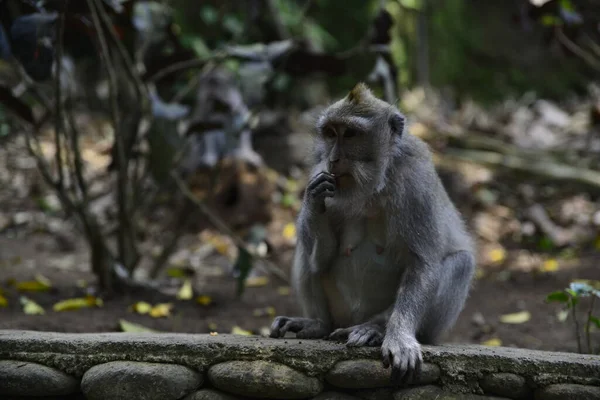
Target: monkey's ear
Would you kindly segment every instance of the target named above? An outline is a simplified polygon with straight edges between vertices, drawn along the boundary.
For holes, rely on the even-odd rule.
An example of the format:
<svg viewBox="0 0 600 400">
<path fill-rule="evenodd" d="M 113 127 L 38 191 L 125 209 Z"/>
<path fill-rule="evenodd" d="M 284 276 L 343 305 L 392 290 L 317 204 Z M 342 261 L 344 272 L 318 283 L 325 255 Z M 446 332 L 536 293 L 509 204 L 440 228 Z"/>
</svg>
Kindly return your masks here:
<svg viewBox="0 0 600 400">
<path fill-rule="evenodd" d="M 390 128 L 391 129 L 393 134 L 400 136 L 403 134 L 405 125 L 405 117 L 401 114 L 397 112 L 394 112 L 390 117 L 388 121 Z"/>
<path fill-rule="evenodd" d="M 368 97 L 372 95 L 370 90 L 367 85 L 362 82 L 360 82 L 347 94 L 348 101 L 358 103 L 362 102 Z"/>
</svg>

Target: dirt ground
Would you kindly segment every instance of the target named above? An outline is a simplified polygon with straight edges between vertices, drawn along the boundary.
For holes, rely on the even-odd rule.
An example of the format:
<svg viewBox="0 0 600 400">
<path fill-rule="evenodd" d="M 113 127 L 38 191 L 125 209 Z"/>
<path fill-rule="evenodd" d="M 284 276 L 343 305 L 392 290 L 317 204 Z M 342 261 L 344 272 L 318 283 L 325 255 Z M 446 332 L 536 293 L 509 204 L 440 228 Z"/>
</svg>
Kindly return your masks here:
<svg viewBox="0 0 600 400">
<path fill-rule="evenodd" d="M 271 315 L 255 316 L 257 312 L 273 306 L 278 315 L 295 315 L 298 311 L 292 295 L 281 295 L 277 288 L 285 284 L 272 277 L 266 286 L 247 288 L 241 300 L 235 297 L 235 279 L 227 273 L 206 276 L 194 285 L 195 293 L 211 296 L 213 302 L 205 307 L 193 301 L 180 301 L 169 295 L 155 292 L 137 293 L 104 300 L 102 307 L 60 312 L 53 312 L 52 305 L 58 301 L 83 295 L 83 289 L 77 286 L 80 280 L 93 281 L 92 275 L 85 271 L 86 261 L 85 247 L 79 243 L 75 252 L 58 254 L 52 238 L 39 233 L 27 239 L 0 237 L 0 285 L 9 303 L 7 307 L 0 309 L 0 329 L 21 329 L 63 332 L 102 332 L 119 331 L 119 320 L 124 319 L 156 330 L 172 332 L 206 333 L 214 330 L 228 334 L 234 326 L 257 333 L 266 328 L 272 319 Z M 480 343 L 493 338 L 500 339 L 502 345 L 544 350 L 577 351 L 572 321 L 560 322 L 557 317 L 559 306 L 543 302 L 546 294 L 566 286 L 573 278 L 600 279 L 599 257 L 592 256 L 577 262 L 575 267 L 548 274 L 514 273 L 499 280 L 500 275 L 488 274 L 476 281 L 466 306 L 453 330 L 445 342 L 468 343 Z M 174 302 L 172 316 L 165 318 L 155 318 L 130 312 L 129 307 L 140 300 L 152 303 Z M 37 273 L 42 274 L 52 282 L 53 286 L 49 292 L 19 293 L 8 284 L 11 279 L 19 281 L 32 280 Z M 25 315 L 19 300 L 20 295 L 25 295 L 46 309 L 45 315 Z M 531 312 L 531 320 L 521 324 L 504 324 L 499 322 L 499 317 L 504 314 L 518 312 L 525 310 Z M 54 260 L 74 256 L 75 268 L 65 268 Z"/>
</svg>

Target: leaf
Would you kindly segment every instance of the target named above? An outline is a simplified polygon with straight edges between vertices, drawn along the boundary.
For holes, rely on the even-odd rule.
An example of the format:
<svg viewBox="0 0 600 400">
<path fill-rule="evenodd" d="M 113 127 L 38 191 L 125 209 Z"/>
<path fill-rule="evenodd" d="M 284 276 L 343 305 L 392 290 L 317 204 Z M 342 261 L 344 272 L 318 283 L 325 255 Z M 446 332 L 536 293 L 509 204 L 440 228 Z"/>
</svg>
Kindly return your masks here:
<svg viewBox="0 0 600 400">
<path fill-rule="evenodd" d="M 190 279 L 186 279 L 183 284 L 178 293 L 177 294 L 177 298 L 181 300 L 188 300 L 192 299 L 193 295 L 192 284 Z"/>
<path fill-rule="evenodd" d="M 209 322 L 208 325 L 209 330 L 214 331 L 216 331 L 218 327 L 216 323 L 212 322 Z"/>
<path fill-rule="evenodd" d="M 252 256 L 250 254 L 245 248 L 238 247 L 239 250 L 238 257 L 234 266 L 234 270 L 240 271 L 237 282 L 237 297 L 241 296 L 244 290 L 245 286 L 245 282 L 252 268 L 253 262 Z"/>
<path fill-rule="evenodd" d="M 211 331 L 209 334 L 211 336 L 216 336 L 219 334 L 216 332 Z"/>
<path fill-rule="evenodd" d="M 0 307 L 7 307 L 8 305 L 8 301 L 6 297 L 1 293 L 0 294 Z"/>
<path fill-rule="evenodd" d="M 212 303 L 212 299 L 210 296 L 206 295 L 201 295 L 196 298 L 196 302 L 201 305 L 206 306 Z"/>
<path fill-rule="evenodd" d="M 491 262 L 495 263 L 499 263 L 505 260 L 506 256 L 506 251 L 502 248 L 495 248 L 489 252 L 488 256 Z"/>
<path fill-rule="evenodd" d="M 493 339 L 486 340 L 481 343 L 482 345 L 487 346 L 497 347 L 502 345 L 502 341 L 498 338 L 491 338 Z"/>
<path fill-rule="evenodd" d="M 600 329 L 600 319 L 599 317 L 591 316 L 589 317 L 589 321 L 595 325 L 596 327 Z"/>
<path fill-rule="evenodd" d="M 556 302 L 567 303 L 569 300 L 569 296 L 566 292 L 562 291 L 557 291 L 552 293 L 551 293 L 546 297 L 546 301 L 549 302 Z"/>
<path fill-rule="evenodd" d="M 42 307 L 32 300 L 24 296 L 23 295 L 20 299 L 21 305 L 22 303 L 24 313 L 28 315 L 41 315 L 45 314 L 45 311 L 43 307 Z"/>
<path fill-rule="evenodd" d="M 160 331 L 155 330 L 142 326 L 142 325 L 130 322 L 120 318 L 119 323 L 121 331 L 125 332 L 138 333 L 157 333 Z"/>
<path fill-rule="evenodd" d="M 48 291 L 52 287 L 51 282 L 47 278 L 39 274 L 35 276 L 35 281 L 30 281 L 18 282 L 15 287 L 20 291 Z"/>
<path fill-rule="evenodd" d="M 276 311 L 274 307 L 270 306 L 269 307 L 263 308 L 258 308 L 253 310 L 253 316 L 256 317 L 260 317 L 269 316 L 274 317 L 276 313 Z"/>
<path fill-rule="evenodd" d="M 132 307 L 133 311 L 138 313 L 139 314 L 146 314 L 150 312 L 152 308 L 152 307 L 149 303 L 145 302 L 136 302 Z"/>
<path fill-rule="evenodd" d="M 169 277 L 176 278 L 184 278 L 192 276 L 196 273 L 193 269 L 194 268 L 186 267 L 169 267 L 166 272 Z"/>
<path fill-rule="evenodd" d="M 255 287 L 259 287 L 266 286 L 269 282 L 269 278 L 265 276 L 258 276 L 254 277 L 248 277 L 245 283 L 246 287 L 251 287 L 249 288 Z"/>
<path fill-rule="evenodd" d="M 53 309 L 56 312 L 66 311 L 73 310 L 77 310 L 82 308 L 86 308 L 98 306 L 99 307 L 103 305 L 102 300 L 94 296 L 88 296 L 83 298 L 75 298 L 63 300 L 58 302 L 54 304 Z"/>
<path fill-rule="evenodd" d="M 283 230 L 283 237 L 288 240 L 292 240 L 296 238 L 296 228 L 294 223 L 289 223 L 287 224 L 286 224 Z"/>
<path fill-rule="evenodd" d="M 555 259 L 547 259 L 549 260 L 545 260 L 540 269 L 543 272 L 554 272 L 558 270 L 559 268 L 559 264 L 557 260 Z"/>
<path fill-rule="evenodd" d="M 500 322 L 507 324 L 521 324 L 526 322 L 530 320 L 531 316 L 530 312 L 528 311 L 524 311 L 520 312 L 502 315 L 500 318 Z"/>
<path fill-rule="evenodd" d="M 570 310 L 566 309 L 558 312 L 557 316 L 557 320 L 560 322 L 565 322 L 567 319 L 569 315 L 569 311 Z"/>
<path fill-rule="evenodd" d="M 173 304 L 171 303 L 163 303 L 155 305 L 151 310 L 150 309 L 149 315 L 154 318 L 168 317 L 170 315 Z"/>
<path fill-rule="evenodd" d="M 248 336 L 252 335 L 252 332 L 245 330 L 237 326 L 234 326 L 232 329 L 231 334 L 239 335 L 243 335 Z"/>
<path fill-rule="evenodd" d="M 281 286 L 277 288 L 277 290 L 278 294 L 282 296 L 286 296 L 290 295 L 291 291 L 291 288 L 288 286 Z"/>
</svg>

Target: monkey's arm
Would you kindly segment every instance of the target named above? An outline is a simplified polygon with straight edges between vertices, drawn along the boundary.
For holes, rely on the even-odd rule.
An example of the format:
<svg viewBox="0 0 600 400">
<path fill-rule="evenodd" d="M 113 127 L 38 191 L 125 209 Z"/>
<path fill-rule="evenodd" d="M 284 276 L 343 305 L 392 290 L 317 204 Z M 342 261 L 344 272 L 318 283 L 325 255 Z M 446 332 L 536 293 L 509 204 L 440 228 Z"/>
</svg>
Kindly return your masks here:
<svg viewBox="0 0 600 400">
<path fill-rule="evenodd" d="M 445 218 L 446 204 L 443 189 L 432 164 L 426 159 L 407 159 L 407 165 L 399 167 L 396 183 L 397 195 L 402 201 L 396 203 L 393 211 L 389 213 L 389 227 L 394 227 L 392 231 L 388 231 L 387 243 L 399 243 L 398 247 L 403 250 L 397 257 L 398 268 L 403 268 L 403 274 L 393 307 L 388 319 L 382 347 L 384 366 L 392 366 L 392 379 L 397 382 L 412 381 L 413 376 L 420 373 L 422 358 L 420 345 L 416 338 L 426 317 L 428 309 L 435 299 L 442 273 L 442 262 L 447 241 L 441 220 Z"/>
<path fill-rule="evenodd" d="M 308 209 L 305 205 L 300 213 L 298 220 L 298 228 L 299 238 L 302 242 L 302 249 L 299 249 L 302 253 L 307 252 L 303 256 L 310 267 L 310 271 L 314 274 L 326 271 L 333 260 L 338 246 L 337 240 L 326 215 L 316 213 Z"/>
</svg>

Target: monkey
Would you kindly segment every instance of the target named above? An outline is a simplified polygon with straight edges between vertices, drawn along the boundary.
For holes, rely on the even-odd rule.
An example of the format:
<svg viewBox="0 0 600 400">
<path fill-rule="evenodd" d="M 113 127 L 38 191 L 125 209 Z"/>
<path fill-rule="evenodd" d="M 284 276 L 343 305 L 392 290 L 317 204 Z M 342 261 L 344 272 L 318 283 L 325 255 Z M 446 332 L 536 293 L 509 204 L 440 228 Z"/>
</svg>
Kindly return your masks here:
<svg viewBox="0 0 600 400">
<path fill-rule="evenodd" d="M 474 243 L 466 223 L 449 197 L 436 171 L 428 144 L 406 130 L 406 118 L 397 107 L 378 98 L 361 81 L 344 97 L 326 108 L 315 123 L 314 157 L 296 223 L 298 238 L 292 265 L 292 286 L 303 313 L 302 317 L 276 316 L 270 328 L 270 338 L 282 338 L 289 331 L 304 339 L 323 339 L 345 342 L 347 346 L 380 346 L 383 366 L 391 369 L 390 380 L 397 385 L 409 384 L 420 374 L 423 359 L 421 345 L 439 343 L 440 339 L 455 323 L 467 299 L 475 268 Z"/>
</svg>

